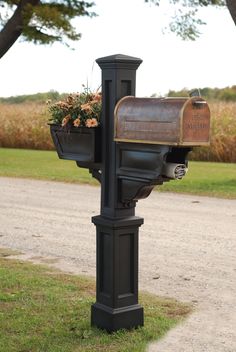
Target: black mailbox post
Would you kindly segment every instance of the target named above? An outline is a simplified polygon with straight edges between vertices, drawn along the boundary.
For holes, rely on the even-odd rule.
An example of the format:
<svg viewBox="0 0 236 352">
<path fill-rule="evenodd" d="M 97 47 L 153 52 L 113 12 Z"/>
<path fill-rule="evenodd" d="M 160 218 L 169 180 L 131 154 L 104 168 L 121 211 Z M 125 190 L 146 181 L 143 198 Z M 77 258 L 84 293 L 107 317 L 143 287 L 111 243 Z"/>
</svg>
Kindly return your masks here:
<svg viewBox="0 0 236 352">
<path fill-rule="evenodd" d="M 135 87 L 136 71 L 142 60 L 136 58 L 120 55 L 116 55 L 96 60 L 102 70 L 102 90 L 103 98 L 102 103 L 103 109 L 101 122 L 102 134 L 102 156 L 101 179 L 101 215 L 92 218 L 93 223 L 97 226 L 97 301 L 92 307 L 92 324 L 100 328 L 104 328 L 108 331 L 115 331 L 122 328 L 131 328 L 143 325 L 143 309 L 138 303 L 138 232 L 139 226 L 143 223 L 143 219 L 135 216 L 135 202 L 131 202 L 127 205 L 122 203 L 120 195 L 121 194 L 120 183 L 117 173 L 117 169 L 119 164 L 119 150 L 115 141 L 114 143 L 114 111 L 116 103 L 123 97 L 129 95 L 135 95 Z"/>
<path fill-rule="evenodd" d="M 89 168 L 90 172 L 101 184 L 101 211 L 100 215 L 93 217 L 92 222 L 96 225 L 97 247 L 97 262 L 96 303 L 91 306 L 91 321 L 93 325 L 111 332 L 126 328 L 135 328 L 144 324 L 144 316 L 143 309 L 138 303 L 138 238 L 139 228 L 143 223 L 143 218 L 135 216 L 135 205 L 138 200 L 147 197 L 155 186 L 176 178 L 181 178 L 185 175 L 187 167 L 187 155 L 193 146 L 209 144 L 210 113 L 208 105 L 201 97 L 183 98 L 162 98 L 158 99 L 144 98 L 135 98 L 136 71 L 143 60 L 137 58 L 121 55 L 114 55 L 98 59 L 97 62 L 102 71 L 101 158 L 93 158 L 86 160 L 76 155 L 74 159 L 78 166 Z M 52 127 L 51 131 L 56 147 L 60 144 L 60 133 Z M 73 154 L 61 154 L 63 149 L 57 147 L 59 158 L 73 159 Z"/>
</svg>

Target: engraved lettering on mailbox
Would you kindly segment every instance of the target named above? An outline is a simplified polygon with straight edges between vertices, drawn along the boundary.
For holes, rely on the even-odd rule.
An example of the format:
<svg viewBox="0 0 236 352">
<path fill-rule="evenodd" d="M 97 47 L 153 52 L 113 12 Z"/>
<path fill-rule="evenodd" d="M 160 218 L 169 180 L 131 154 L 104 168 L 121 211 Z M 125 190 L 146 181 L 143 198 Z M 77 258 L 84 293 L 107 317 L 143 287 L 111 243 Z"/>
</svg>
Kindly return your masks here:
<svg viewBox="0 0 236 352">
<path fill-rule="evenodd" d="M 204 129 L 208 128 L 208 125 L 204 123 L 188 123 L 187 126 L 189 129 L 196 129 L 194 130 L 200 129 Z"/>
<path fill-rule="evenodd" d="M 183 127 L 183 141 L 194 142 L 192 141 L 207 142 L 209 141 L 209 136 L 210 120 L 208 110 L 202 108 L 202 109 L 198 111 L 194 111 L 188 108 L 185 111 Z"/>
<path fill-rule="evenodd" d="M 191 118 L 200 120 L 204 119 L 204 116 L 202 114 L 196 113 L 191 116 L 193 117 Z"/>
</svg>

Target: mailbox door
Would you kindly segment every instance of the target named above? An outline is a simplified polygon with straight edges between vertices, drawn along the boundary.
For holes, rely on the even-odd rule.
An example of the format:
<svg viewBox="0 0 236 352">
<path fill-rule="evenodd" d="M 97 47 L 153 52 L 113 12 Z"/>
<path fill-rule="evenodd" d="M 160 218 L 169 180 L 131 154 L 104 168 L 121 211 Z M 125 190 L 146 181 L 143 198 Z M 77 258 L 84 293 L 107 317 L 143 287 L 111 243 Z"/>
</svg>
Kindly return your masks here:
<svg viewBox="0 0 236 352">
<path fill-rule="evenodd" d="M 203 145 L 209 145 L 210 141 L 210 110 L 208 105 L 205 100 L 199 97 L 195 97 L 188 100 L 185 104 L 183 108 L 181 119 L 182 131 L 181 142 L 182 145 L 189 145 L 193 146 L 194 145 L 198 146 Z"/>
</svg>

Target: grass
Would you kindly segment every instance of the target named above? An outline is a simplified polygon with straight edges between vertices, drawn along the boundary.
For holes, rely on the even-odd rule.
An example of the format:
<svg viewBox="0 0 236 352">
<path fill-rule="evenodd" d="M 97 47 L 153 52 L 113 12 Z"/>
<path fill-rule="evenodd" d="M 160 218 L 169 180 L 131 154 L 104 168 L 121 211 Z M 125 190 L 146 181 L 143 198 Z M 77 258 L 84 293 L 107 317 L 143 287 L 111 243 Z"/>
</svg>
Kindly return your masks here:
<svg viewBox="0 0 236 352">
<path fill-rule="evenodd" d="M 94 185 L 99 183 L 89 174 L 88 170 L 77 167 L 75 161 L 59 160 L 55 151 L 42 151 L 15 149 L 0 148 L 0 176 L 31 178 L 44 180 L 59 181 L 75 183 L 84 183 Z M 196 162 L 189 162 L 189 171 L 187 175 L 183 180 L 177 181 L 171 181 L 156 189 L 162 191 L 184 193 L 213 196 L 232 199 L 236 199 L 236 164 L 230 163 Z"/>
<path fill-rule="evenodd" d="M 54 151 L 42 151 L 18 149 L 14 149 L 0 148 L 0 176 L 20 177 L 54 181 L 59 181 L 75 183 L 99 184 L 96 180 L 92 178 L 87 169 L 77 168 L 75 161 L 62 160 L 58 159 L 57 153 Z"/>
<path fill-rule="evenodd" d="M 186 193 L 225 198 L 232 199 L 236 199 L 236 164 L 230 163 L 202 162 L 195 162 L 191 161 L 193 162 L 189 162 L 189 171 L 183 180 L 171 181 L 167 183 L 160 187 L 160 191 L 168 191 L 180 193 Z"/>
<path fill-rule="evenodd" d="M 34 149 L 46 150 L 50 150 L 54 149 L 48 125 L 47 125 L 49 117 L 46 104 L 40 103 L 34 103 L 11 104 L 0 104 L 0 122 L 1 126 L 0 133 L 0 146 L 3 147 Z"/>
<path fill-rule="evenodd" d="M 90 326 L 90 307 L 95 299 L 95 284 L 93 280 L 83 277 L 68 275 L 46 267 L 0 257 L 0 352 L 7 352 L 100 352 L 104 351 L 115 352 L 133 352 L 144 351 L 148 343 L 159 338 L 189 314 L 191 310 L 191 306 L 169 299 L 161 298 L 146 293 L 141 295 L 140 302 L 144 306 L 145 314 L 145 326 L 131 331 L 124 330 L 111 334 Z"/>
<path fill-rule="evenodd" d="M 23 254 L 19 251 L 13 250 L 9 248 L 0 248 L 0 258 L 2 257 L 6 257 L 14 255 L 18 255 Z"/>
<path fill-rule="evenodd" d="M 210 102 L 209 105 L 211 113 L 211 143 L 210 147 L 194 148 L 192 155 L 193 160 L 215 161 L 226 162 L 236 162 L 236 102 L 228 102 L 216 101 L 214 102 Z"/>
</svg>

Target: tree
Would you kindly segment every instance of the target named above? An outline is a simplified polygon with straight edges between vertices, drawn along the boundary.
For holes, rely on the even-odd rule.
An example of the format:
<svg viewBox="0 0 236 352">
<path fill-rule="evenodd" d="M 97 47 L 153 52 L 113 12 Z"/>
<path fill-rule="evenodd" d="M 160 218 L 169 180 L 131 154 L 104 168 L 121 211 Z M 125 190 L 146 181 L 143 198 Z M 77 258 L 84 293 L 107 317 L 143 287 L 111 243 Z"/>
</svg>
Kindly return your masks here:
<svg viewBox="0 0 236 352">
<path fill-rule="evenodd" d="M 211 6 L 220 7 L 227 7 L 236 26 L 236 0 L 169 0 L 169 3 L 176 7 L 175 15 L 171 19 L 169 26 L 170 31 L 175 33 L 175 34 L 183 39 L 195 40 L 200 35 L 199 26 L 205 24 L 197 15 L 200 8 Z M 167 0 L 144 0 L 147 2 L 160 6 L 162 2 Z"/>
<path fill-rule="evenodd" d="M 232 18 L 236 26 L 236 4 L 235 0 L 226 0 L 226 3 Z"/>
<path fill-rule="evenodd" d="M 80 39 L 81 34 L 76 31 L 72 24 L 73 19 L 80 16 L 87 16 L 91 17 L 95 15 L 93 12 L 89 12 L 89 10 L 94 4 L 89 2 L 73 0 L 65 0 L 53 1 L 48 0 L 43 1 L 37 0 L 0 0 L 1 13 L 0 14 L 0 23 L 3 27 L 0 33 L 0 58 L 5 54 L 21 35 L 25 41 L 31 41 L 37 44 L 50 44 L 57 41 L 64 42 L 64 37 L 68 42 L 68 39 L 74 41 Z"/>
<path fill-rule="evenodd" d="M 75 0 L 0 0 L 1 13 L 0 14 L 0 25 L 2 25 L 2 29 L 0 33 L 0 58 L 6 53 L 20 36 L 25 40 L 33 42 L 37 44 L 50 44 L 57 41 L 62 42 L 68 45 L 68 40 L 79 40 L 81 36 L 73 26 L 72 20 L 81 16 L 86 16 L 93 17 L 95 13 L 89 11 L 95 3 Z M 176 12 L 169 25 L 170 30 L 175 33 L 183 39 L 195 40 L 200 35 L 199 26 L 205 23 L 197 16 L 200 7 L 215 6 L 222 7 L 226 5 L 236 25 L 236 0 L 168 0 L 170 4 L 176 7 Z M 146 2 L 153 3 L 158 6 L 165 0 L 143 0 Z"/>
</svg>

